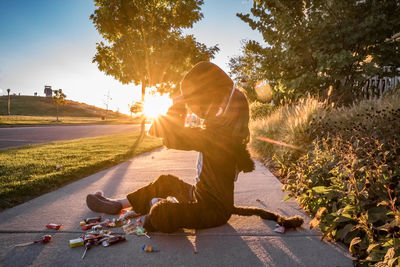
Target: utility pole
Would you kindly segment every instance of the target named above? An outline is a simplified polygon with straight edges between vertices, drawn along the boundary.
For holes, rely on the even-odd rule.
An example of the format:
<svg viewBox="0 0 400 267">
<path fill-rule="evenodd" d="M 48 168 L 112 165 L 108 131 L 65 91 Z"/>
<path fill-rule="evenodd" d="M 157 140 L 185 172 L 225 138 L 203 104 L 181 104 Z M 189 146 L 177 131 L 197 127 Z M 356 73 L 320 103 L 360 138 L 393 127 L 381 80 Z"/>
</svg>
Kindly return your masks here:
<svg viewBox="0 0 400 267">
<path fill-rule="evenodd" d="M 107 120 L 108 111 L 110 102 L 112 99 L 110 95 L 110 91 L 108 89 L 107 95 L 105 95 L 106 99 L 105 98 L 104 103 L 106 107 L 105 119 Z"/>
<path fill-rule="evenodd" d="M 8 115 L 10 115 L 10 91 L 12 90 L 8 89 L 7 88 L 8 98 Z"/>
</svg>

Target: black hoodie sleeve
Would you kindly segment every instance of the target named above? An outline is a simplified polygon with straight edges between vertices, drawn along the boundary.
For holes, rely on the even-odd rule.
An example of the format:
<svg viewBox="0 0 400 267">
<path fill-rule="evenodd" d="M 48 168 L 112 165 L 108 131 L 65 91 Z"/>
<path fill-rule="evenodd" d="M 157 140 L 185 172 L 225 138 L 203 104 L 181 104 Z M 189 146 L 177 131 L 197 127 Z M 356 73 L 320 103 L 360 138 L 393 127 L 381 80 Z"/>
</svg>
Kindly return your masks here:
<svg viewBox="0 0 400 267">
<path fill-rule="evenodd" d="M 185 150 L 193 150 L 197 151 L 202 152 L 206 144 L 207 137 L 206 130 L 199 128 L 191 128 L 185 127 L 185 115 L 186 111 L 183 105 L 182 108 L 182 102 L 177 102 L 179 103 L 173 105 L 168 111 L 166 116 L 159 116 L 153 123 L 150 128 L 149 133 L 150 135 L 162 138 L 165 146 L 172 149 Z"/>
<path fill-rule="evenodd" d="M 188 128 L 181 124 L 174 118 L 167 116 L 161 116 L 153 122 L 148 134 L 158 137 L 162 138 L 165 146 L 172 149 L 185 150 L 193 150 L 201 152 L 205 146 L 206 140 L 206 131 L 200 128 Z"/>
</svg>

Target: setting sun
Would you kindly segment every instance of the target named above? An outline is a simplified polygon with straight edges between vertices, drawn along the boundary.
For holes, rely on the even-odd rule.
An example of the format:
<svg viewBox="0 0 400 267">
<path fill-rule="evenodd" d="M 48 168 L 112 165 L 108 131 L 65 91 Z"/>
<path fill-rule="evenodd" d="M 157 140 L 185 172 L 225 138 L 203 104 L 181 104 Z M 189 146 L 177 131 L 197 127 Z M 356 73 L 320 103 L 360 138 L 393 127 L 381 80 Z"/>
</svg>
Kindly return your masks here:
<svg viewBox="0 0 400 267">
<path fill-rule="evenodd" d="M 146 94 L 144 103 L 143 107 L 143 111 L 146 116 L 150 118 L 155 118 L 160 115 L 165 115 L 172 104 L 172 100 L 169 96 L 169 94 L 159 95 L 161 94 L 158 93 L 154 94 Z"/>
</svg>

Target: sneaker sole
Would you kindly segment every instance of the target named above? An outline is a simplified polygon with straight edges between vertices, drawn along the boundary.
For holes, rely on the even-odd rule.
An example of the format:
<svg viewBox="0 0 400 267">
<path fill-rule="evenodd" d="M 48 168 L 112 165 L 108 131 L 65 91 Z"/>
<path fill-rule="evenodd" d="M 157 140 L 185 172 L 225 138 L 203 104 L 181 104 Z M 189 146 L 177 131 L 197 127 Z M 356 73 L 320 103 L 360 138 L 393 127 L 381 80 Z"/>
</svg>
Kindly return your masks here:
<svg viewBox="0 0 400 267">
<path fill-rule="evenodd" d="M 86 202 L 89 209 L 95 212 L 101 213 L 112 214 L 118 214 L 121 210 L 120 206 L 104 201 L 100 199 L 95 195 L 91 194 L 89 194 L 88 196 L 87 194 Z"/>
</svg>

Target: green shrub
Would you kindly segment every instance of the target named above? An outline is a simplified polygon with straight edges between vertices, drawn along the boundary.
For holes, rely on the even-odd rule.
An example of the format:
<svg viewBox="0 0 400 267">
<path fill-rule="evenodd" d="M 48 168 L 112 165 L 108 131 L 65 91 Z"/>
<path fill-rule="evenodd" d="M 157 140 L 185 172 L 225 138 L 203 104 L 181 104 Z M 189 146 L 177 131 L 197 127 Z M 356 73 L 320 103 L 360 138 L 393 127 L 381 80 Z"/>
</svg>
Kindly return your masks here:
<svg viewBox="0 0 400 267">
<path fill-rule="evenodd" d="M 391 267 L 400 261 L 400 212 L 397 208 L 400 204 L 400 186 L 399 182 L 400 174 L 399 142 L 394 139 L 390 142 L 382 143 L 377 139 L 372 137 L 353 137 L 348 140 L 344 140 L 339 136 L 319 139 L 313 142 L 313 149 L 298 159 L 294 164 L 280 166 L 285 169 L 284 184 L 283 189 L 289 191 L 291 196 L 296 196 L 301 206 L 315 216 L 310 226 L 313 227 L 318 225 L 324 233 L 324 237 L 342 241 L 349 246 L 350 252 L 362 262 L 376 262 L 384 260 L 384 256 L 392 261 Z"/>
<path fill-rule="evenodd" d="M 253 152 L 264 159 L 272 159 L 284 184 L 283 189 L 289 191 L 289 196 L 295 196 L 302 207 L 314 216 L 310 227 L 320 226 L 325 238 L 341 241 L 348 245 L 351 253 L 357 258 L 360 265 L 395 266 L 400 265 L 400 212 L 398 208 L 400 201 L 400 94 L 394 92 L 379 99 L 365 100 L 354 104 L 350 107 L 334 108 L 326 103 L 312 99 L 305 99 L 294 105 L 287 105 L 279 108 L 266 118 L 260 118 L 252 122 L 252 140 L 250 146 Z M 294 145 L 298 148 L 296 149 L 260 140 L 260 136 Z"/>
<path fill-rule="evenodd" d="M 257 101 L 255 101 L 250 104 L 250 115 L 252 120 L 254 120 L 258 118 L 261 118 L 266 117 L 272 113 L 276 108 L 275 106 L 268 103 L 264 103 Z"/>
</svg>

